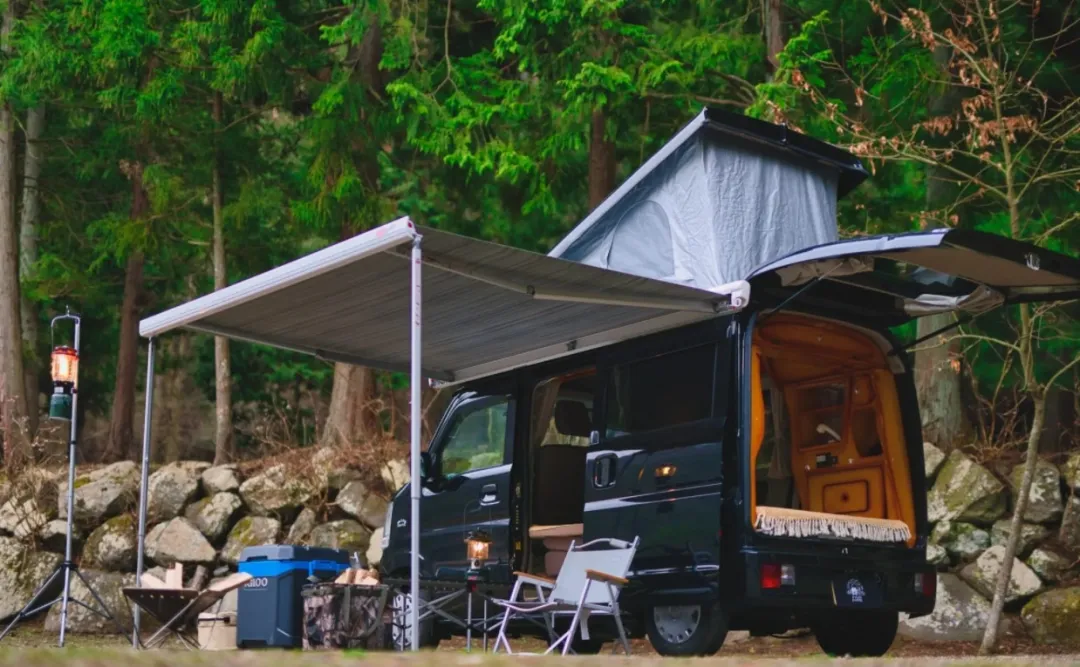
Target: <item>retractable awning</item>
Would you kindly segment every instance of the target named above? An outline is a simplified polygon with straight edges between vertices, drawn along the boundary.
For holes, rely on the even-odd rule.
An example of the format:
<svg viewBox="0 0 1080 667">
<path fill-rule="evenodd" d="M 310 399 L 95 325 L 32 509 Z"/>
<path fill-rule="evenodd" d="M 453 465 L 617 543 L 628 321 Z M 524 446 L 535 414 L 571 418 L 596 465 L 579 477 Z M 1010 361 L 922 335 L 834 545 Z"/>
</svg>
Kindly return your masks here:
<svg viewBox="0 0 1080 667">
<path fill-rule="evenodd" d="M 140 334 L 147 338 L 182 328 L 309 353 L 325 359 L 399 371 L 409 370 L 410 248 L 414 239 L 422 236 L 423 278 L 423 374 L 439 381 L 460 382 L 579 350 L 606 344 L 709 317 L 746 304 L 746 283 L 718 293 L 612 271 L 418 226 L 403 218 L 236 284 L 141 321 Z"/>
<path fill-rule="evenodd" d="M 748 303 L 750 285 L 744 281 L 707 290 L 621 273 L 421 227 L 403 218 L 140 322 L 140 335 L 149 338 L 138 532 L 137 576 L 140 581 L 144 565 L 153 393 L 155 337 L 181 328 L 300 351 L 326 359 L 410 372 L 410 428 L 411 480 L 420 480 L 420 391 L 423 377 L 459 382 L 738 310 Z M 420 484 L 410 485 L 410 599 L 419 600 L 420 523 Z M 411 604 L 409 625 L 417 629 L 421 604 Z M 139 612 L 136 608 L 133 644 L 138 645 Z M 411 632 L 412 649 L 418 650 L 418 632 Z"/>
</svg>

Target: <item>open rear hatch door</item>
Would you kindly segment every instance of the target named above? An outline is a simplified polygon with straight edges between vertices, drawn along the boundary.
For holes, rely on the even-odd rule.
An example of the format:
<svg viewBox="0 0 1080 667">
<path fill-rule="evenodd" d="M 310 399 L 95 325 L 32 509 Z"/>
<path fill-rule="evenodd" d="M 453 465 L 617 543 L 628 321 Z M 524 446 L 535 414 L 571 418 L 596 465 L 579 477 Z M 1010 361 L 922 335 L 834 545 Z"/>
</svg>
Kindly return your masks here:
<svg viewBox="0 0 1080 667">
<path fill-rule="evenodd" d="M 1026 243 L 983 232 L 945 229 L 915 233 L 859 238 L 816 246 L 787 256 L 755 270 L 750 279 L 755 297 L 764 299 L 768 308 L 797 300 L 799 310 L 818 309 L 889 327 L 926 315 L 954 311 L 976 315 L 1009 303 L 1080 299 L 1080 260 Z"/>
</svg>

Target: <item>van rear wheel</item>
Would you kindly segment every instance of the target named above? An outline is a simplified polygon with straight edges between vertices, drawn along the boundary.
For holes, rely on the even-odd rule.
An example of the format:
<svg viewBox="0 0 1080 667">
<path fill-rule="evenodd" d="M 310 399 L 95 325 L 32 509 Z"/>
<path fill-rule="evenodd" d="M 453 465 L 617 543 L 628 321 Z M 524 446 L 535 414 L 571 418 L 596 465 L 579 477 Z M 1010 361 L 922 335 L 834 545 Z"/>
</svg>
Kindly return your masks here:
<svg viewBox="0 0 1080 667">
<path fill-rule="evenodd" d="M 646 632 L 652 646 L 661 656 L 711 656 L 721 649 L 729 629 L 726 614 L 718 605 L 679 605 L 677 606 L 654 606 L 646 612 Z"/>
<path fill-rule="evenodd" d="M 831 656 L 880 657 L 888 651 L 896 637 L 898 626 L 898 611 L 885 611 L 862 610 L 846 612 L 835 612 L 813 625 L 812 629 L 822 650 Z"/>
</svg>

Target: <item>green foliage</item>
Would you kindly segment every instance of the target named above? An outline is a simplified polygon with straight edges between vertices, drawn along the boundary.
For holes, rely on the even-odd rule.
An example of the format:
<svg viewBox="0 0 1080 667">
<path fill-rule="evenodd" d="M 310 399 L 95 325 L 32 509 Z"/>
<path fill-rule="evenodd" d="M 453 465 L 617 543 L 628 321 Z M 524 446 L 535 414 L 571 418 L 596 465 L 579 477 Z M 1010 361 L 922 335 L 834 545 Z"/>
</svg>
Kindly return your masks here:
<svg viewBox="0 0 1080 667">
<path fill-rule="evenodd" d="M 892 19 L 884 24 L 871 3 L 795 0 L 784 3 L 786 45 L 774 72 L 768 63 L 760 5 L 670 0 L 648 3 L 621 0 L 482 0 L 418 3 L 383 0 L 192 0 L 52 0 L 21 5 L 0 76 L 0 96 L 20 117 L 35 104 L 47 108 L 39 259 L 23 291 L 39 307 L 43 333 L 49 318 L 69 304 L 87 317 L 83 385 L 89 408 L 100 412 L 110 403 L 125 266 L 137 252 L 145 257 L 142 313 L 155 312 L 211 290 L 211 172 L 216 159 L 222 173 L 229 280 L 234 282 L 404 214 L 431 226 L 545 252 L 587 213 L 589 150 L 594 112 L 615 148 L 618 181 L 623 179 L 706 104 L 780 121 L 841 146 L 858 141 L 837 118 L 848 116 L 879 137 L 908 133 L 929 144 L 946 140 L 921 129 L 945 93 L 972 94 L 944 73 L 934 54 Z M 945 212 L 927 217 L 928 169 L 914 160 L 866 160 L 874 176 L 839 204 L 842 235 L 906 232 L 930 221 L 1013 235 L 1005 209 L 967 190 L 953 189 Z M 241 406 L 283 406 L 312 421 L 295 397 L 307 391 L 327 396 L 333 379 L 330 365 L 279 350 L 233 345 L 234 401 Z M 1022 236 L 1075 256 L 1080 243 L 1074 192 L 1039 183 L 1024 206 Z M 1077 65 L 1073 51 L 1035 67 L 1022 64 L 1019 75 L 1037 79 L 1053 105 L 1067 101 Z M 1076 321 L 1060 314 L 1045 323 L 1057 333 L 1039 341 L 1040 374 L 1076 354 Z M 161 362 L 188 365 L 209 399 L 214 391 L 212 342 L 200 338 L 191 357 Z M 985 385 L 1003 369 L 989 349 L 973 343 L 977 381 Z M 1031 24 L 1012 14 L 1001 19 L 1002 42 L 1028 40 Z M 1016 325 L 1010 315 L 979 319 L 979 332 L 1007 337 Z M 138 217 L 131 212 L 139 173 L 150 209 Z M 1067 16 L 1071 9 L 1059 3 L 1043 3 L 1042 17 Z M 385 373 L 379 383 L 389 390 L 403 387 L 404 377 Z M 941 27 L 950 18 L 944 9 L 933 9 L 928 19 Z M 214 119 L 214 97 L 221 99 L 221 119 Z M 1038 152 L 1021 157 L 1036 167 Z"/>
</svg>

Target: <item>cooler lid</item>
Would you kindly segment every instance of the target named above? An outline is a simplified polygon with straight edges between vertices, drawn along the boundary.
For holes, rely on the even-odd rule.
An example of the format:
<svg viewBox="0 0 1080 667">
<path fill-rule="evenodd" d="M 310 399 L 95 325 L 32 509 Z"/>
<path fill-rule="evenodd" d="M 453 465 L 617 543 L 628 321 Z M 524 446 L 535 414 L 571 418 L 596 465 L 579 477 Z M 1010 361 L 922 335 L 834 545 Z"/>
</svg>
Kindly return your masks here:
<svg viewBox="0 0 1080 667">
<path fill-rule="evenodd" d="M 329 561 L 344 564 L 349 564 L 349 554 L 348 550 L 322 547 L 313 547 L 294 545 L 263 545 L 244 548 L 238 561 L 242 562 L 259 561 Z"/>
</svg>

